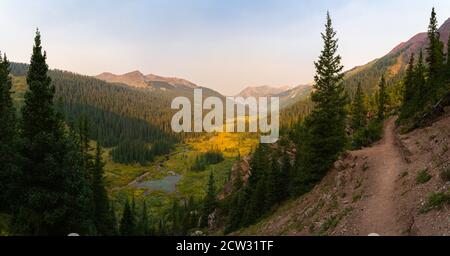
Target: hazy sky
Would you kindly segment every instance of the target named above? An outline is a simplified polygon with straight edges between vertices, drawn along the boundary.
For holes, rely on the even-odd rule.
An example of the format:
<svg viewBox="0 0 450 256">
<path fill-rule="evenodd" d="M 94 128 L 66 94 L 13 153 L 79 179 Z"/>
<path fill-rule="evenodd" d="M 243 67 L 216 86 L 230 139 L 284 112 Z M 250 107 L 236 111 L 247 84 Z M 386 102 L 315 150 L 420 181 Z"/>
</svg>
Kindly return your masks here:
<svg viewBox="0 0 450 256">
<path fill-rule="evenodd" d="M 12 61 L 29 62 L 35 29 L 40 28 L 50 67 L 72 71 L 83 74 L 94 75 L 105 71 L 120 73 L 136 70 L 166 76 L 182 77 L 200 85 L 210 87 L 228 95 L 235 94 L 246 86 L 267 85 L 281 86 L 308 83 L 313 80 L 314 69 L 313 62 L 319 54 L 322 46 L 320 34 L 323 30 L 326 11 L 330 10 L 340 41 L 340 51 L 346 69 L 363 64 L 386 53 L 399 43 L 405 41 L 418 32 L 426 30 L 432 5 L 436 7 L 440 24 L 450 17 L 450 0 L 352 0 L 318 1 L 298 0 L 94 0 L 0 0 L 0 50 L 6 51 Z"/>
</svg>

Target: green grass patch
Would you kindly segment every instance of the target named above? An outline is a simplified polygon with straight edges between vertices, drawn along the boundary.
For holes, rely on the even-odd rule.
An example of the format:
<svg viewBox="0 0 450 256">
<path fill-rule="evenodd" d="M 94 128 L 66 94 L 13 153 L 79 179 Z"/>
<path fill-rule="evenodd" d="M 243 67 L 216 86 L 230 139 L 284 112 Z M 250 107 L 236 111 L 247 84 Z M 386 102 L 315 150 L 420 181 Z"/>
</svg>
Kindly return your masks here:
<svg viewBox="0 0 450 256">
<path fill-rule="evenodd" d="M 326 220 L 322 225 L 320 229 L 319 234 L 325 234 L 328 230 L 333 229 L 339 224 L 339 220 L 338 216 L 332 216 Z"/>
<path fill-rule="evenodd" d="M 424 184 L 431 180 L 432 176 L 428 173 L 428 169 L 425 169 L 418 172 L 416 179 L 417 184 Z"/>
<path fill-rule="evenodd" d="M 429 212 L 433 210 L 440 210 L 446 205 L 450 204 L 450 191 L 446 192 L 444 192 L 432 193 L 428 196 L 427 201 L 423 208 L 421 209 L 420 213 L 425 213 Z"/>
<path fill-rule="evenodd" d="M 358 195 L 354 195 L 352 199 L 352 202 L 355 203 L 361 200 L 362 196 L 362 194 L 356 194 Z"/>
</svg>

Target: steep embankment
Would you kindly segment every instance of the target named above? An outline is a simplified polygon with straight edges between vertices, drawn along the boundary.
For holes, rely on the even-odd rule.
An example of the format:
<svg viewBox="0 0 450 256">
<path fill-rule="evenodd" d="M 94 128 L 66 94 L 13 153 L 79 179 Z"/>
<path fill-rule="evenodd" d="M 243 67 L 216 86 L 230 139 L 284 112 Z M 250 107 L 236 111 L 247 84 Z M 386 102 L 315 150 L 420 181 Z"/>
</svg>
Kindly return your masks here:
<svg viewBox="0 0 450 256">
<path fill-rule="evenodd" d="M 448 180 L 442 173 L 449 170 L 450 113 L 447 114 L 431 126 L 405 135 L 398 135 L 394 118 L 389 119 L 385 124 L 383 139 L 371 147 L 356 151 L 349 152 L 338 161 L 330 172 L 314 190 L 298 199 L 287 203 L 269 217 L 257 224 L 238 233 L 244 235 L 358 235 L 365 236 L 375 232 L 381 235 L 450 235 L 450 209 L 449 205 L 450 187 Z"/>
</svg>

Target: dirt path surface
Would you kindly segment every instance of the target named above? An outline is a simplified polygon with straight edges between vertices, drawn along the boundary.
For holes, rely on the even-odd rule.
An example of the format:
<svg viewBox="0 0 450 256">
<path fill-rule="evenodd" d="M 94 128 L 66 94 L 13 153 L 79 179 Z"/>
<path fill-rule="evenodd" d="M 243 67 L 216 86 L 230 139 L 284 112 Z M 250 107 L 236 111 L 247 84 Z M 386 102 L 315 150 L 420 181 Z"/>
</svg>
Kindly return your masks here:
<svg viewBox="0 0 450 256">
<path fill-rule="evenodd" d="M 361 215 L 356 226 L 358 227 L 359 235 L 368 235 L 374 233 L 384 236 L 393 236 L 400 235 L 403 229 L 397 220 L 398 213 L 394 199 L 396 185 L 396 181 L 405 165 L 402 155 L 396 145 L 395 130 L 395 118 L 391 118 L 385 123 L 383 139 L 377 144 L 372 147 L 358 151 L 356 154 L 362 157 L 367 158 L 367 162 L 370 168 L 370 173 L 368 176 L 366 191 L 368 197 L 361 206 Z"/>
</svg>

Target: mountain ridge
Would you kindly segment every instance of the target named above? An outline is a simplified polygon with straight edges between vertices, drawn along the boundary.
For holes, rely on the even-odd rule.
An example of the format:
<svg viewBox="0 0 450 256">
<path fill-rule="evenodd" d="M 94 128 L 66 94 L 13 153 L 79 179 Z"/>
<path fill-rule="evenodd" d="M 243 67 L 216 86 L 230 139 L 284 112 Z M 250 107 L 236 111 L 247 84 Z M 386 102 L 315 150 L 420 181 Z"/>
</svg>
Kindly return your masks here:
<svg viewBox="0 0 450 256">
<path fill-rule="evenodd" d="M 285 86 L 277 87 L 267 85 L 264 85 L 260 86 L 249 86 L 247 87 L 238 94 L 237 93 L 236 97 L 245 97 L 243 98 L 252 97 L 266 97 L 275 95 L 280 94 L 293 88 L 293 87 L 289 86 Z"/>
<path fill-rule="evenodd" d="M 143 73 L 138 70 L 130 72 L 120 75 L 108 72 L 104 72 L 98 75 L 94 76 L 96 78 L 107 82 L 116 83 L 122 83 L 134 87 L 141 88 L 145 88 L 152 87 L 152 82 L 164 82 L 176 87 L 198 88 L 199 86 L 187 80 L 181 78 L 173 77 L 165 77 L 157 75 L 151 74 L 144 75 Z"/>
</svg>

